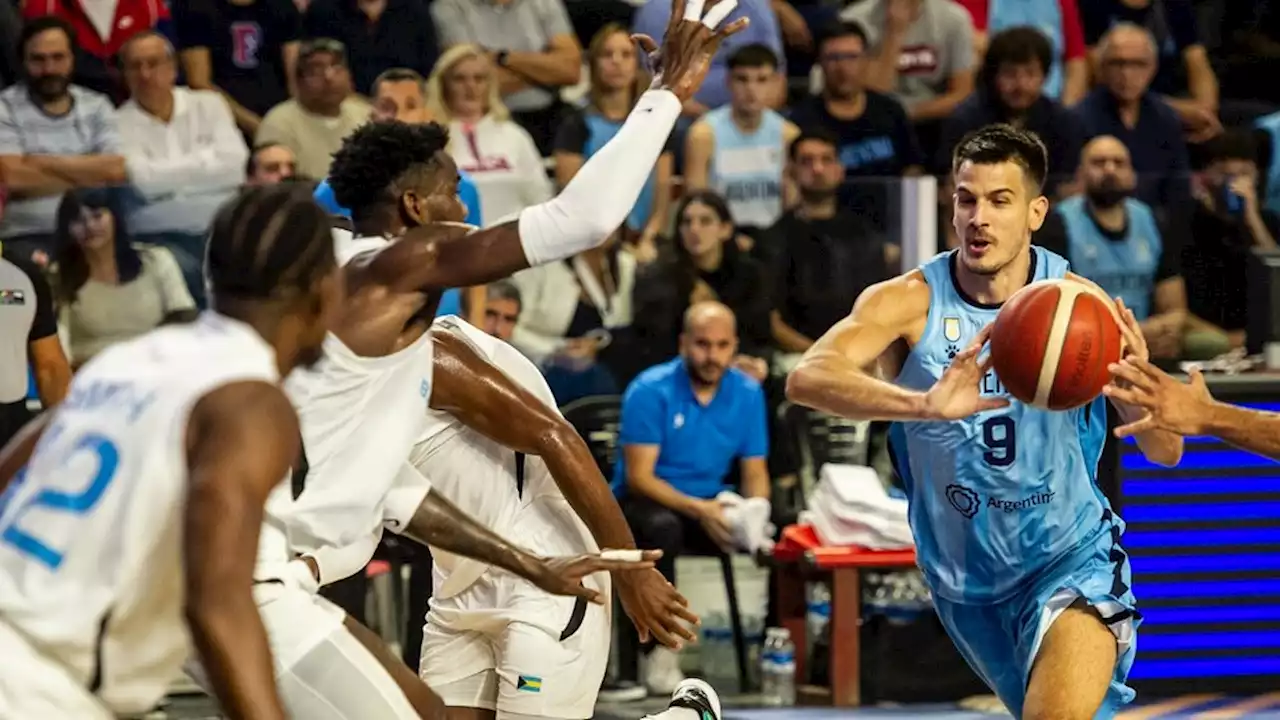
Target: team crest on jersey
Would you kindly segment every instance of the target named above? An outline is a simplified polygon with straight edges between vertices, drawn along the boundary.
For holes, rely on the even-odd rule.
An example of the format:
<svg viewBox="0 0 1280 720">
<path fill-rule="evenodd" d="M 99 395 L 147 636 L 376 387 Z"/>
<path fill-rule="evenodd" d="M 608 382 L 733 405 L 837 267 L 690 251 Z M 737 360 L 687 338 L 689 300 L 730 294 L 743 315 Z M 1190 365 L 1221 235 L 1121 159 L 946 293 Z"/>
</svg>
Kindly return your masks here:
<svg viewBox="0 0 1280 720">
<path fill-rule="evenodd" d="M 961 337 L 961 325 L 959 317 L 943 317 L 943 333 L 944 339 L 951 343 L 958 343 Z"/>
<path fill-rule="evenodd" d="M 0 292 L 0 305 L 25 305 L 25 291 L 18 289 L 2 289 Z"/>
<path fill-rule="evenodd" d="M 542 680 L 540 677 L 520 675 L 517 682 L 517 690 L 522 692 L 539 693 L 542 685 Z"/>
</svg>

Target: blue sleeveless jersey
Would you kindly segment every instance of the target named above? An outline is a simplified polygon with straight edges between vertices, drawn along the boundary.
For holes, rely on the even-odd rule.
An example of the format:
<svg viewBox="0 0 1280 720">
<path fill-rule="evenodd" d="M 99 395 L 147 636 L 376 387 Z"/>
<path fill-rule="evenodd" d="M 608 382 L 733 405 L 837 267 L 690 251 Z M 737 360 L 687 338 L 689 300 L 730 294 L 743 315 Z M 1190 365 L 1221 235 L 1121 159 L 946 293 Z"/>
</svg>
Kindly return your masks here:
<svg viewBox="0 0 1280 720">
<path fill-rule="evenodd" d="M 608 143 L 622 127 L 623 122 L 610 119 L 589 108 L 583 111 L 583 120 L 587 130 L 587 135 L 583 153 L 584 160 L 591 157 Z M 628 216 L 626 223 L 629 229 L 639 232 L 645 228 L 652 212 L 656 185 L 656 170 L 651 172 L 636 202 Z"/>
<path fill-rule="evenodd" d="M 1120 296 L 1141 322 L 1150 316 L 1156 275 L 1163 250 L 1163 243 L 1154 214 L 1146 204 L 1134 199 L 1126 199 L 1125 206 L 1128 223 L 1125 238 L 1117 241 L 1106 236 L 1089 215 L 1082 195 L 1058 202 L 1056 210 L 1063 218 L 1067 231 L 1069 254 L 1074 272 L 1096 282 L 1111 297 Z"/>
<path fill-rule="evenodd" d="M 1258 119 L 1255 123 L 1258 128 L 1264 130 L 1270 138 L 1272 146 L 1269 167 L 1261 169 L 1266 178 L 1266 193 L 1262 203 L 1267 209 L 1280 214 L 1280 111 Z"/>
<path fill-rule="evenodd" d="M 989 4 L 986 33 L 989 38 L 1001 31 L 1012 27 L 1029 26 L 1041 32 L 1050 42 L 1052 59 L 1042 89 L 1044 96 L 1057 99 L 1061 96 L 1063 81 L 1063 59 L 1065 43 L 1060 0 L 992 0 Z"/>
<path fill-rule="evenodd" d="M 782 213 L 782 184 L 784 168 L 784 129 L 787 121 L 774 110 L 765 110 L 760 125 L 748 135 L 733 122 L 731 107 L 726 105 L 708 112 L 704 119 L 714 133 L 714 146 L 708 181 L 710 188 L 724 196 L 730 208 L 732 217 L 737 224 L 761 228 L 772 226 Z"/>
<path fill-rule="evenodd" d="M 1121 522 L 1109 512 L 1109 502 L 1094 483 L 1106 433 L 1105 399 L 1100 398 L 1083 408 L 1062 412 L 1041 411 L 1010 398 L 1012 406 L 951 422 L 895 422 L 889 434 L 894 465 L 905 484 L 909 499 L 909 518 L 916 542 L 919 564 L 934 594 L 954 603 L 993 603 L 1007 598 L 1057 560 Z M 954 355 L 972 342 L 976 334 L 996 317 L 999 307 L 979 305 L 960 296 L 951 271 L 955 251 L 935 257 L 921 267 L 931 295 L 925 332 L 908 355 L 896 383 L 923 392 L 937 381 Z M 1068 270 L 1067 260 L 1033 245 L 1033 280 L 1062 278 Z M 982 380 L 983 394 L 1009 397 L 993 371 Z"/>
</svg>

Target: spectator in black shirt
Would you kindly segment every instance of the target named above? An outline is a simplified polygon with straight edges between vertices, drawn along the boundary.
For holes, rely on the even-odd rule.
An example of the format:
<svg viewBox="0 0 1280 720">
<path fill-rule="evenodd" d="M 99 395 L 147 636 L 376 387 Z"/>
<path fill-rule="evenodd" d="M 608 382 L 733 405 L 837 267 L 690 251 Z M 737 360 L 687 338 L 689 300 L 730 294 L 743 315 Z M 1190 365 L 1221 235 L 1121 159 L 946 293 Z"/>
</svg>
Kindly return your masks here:
<svg viewBox="0 0 1280 720">
<path fill-rule="evenodd" d="M 1259 204 L 1257 184 L 1259 174 L 1256 142 L 1248 131 L 1230 131 L 1207 145 L 1208 164 L 1204 171 L 1202 184 L 1196 190 L 1197 201 L 1191 220 L 1191 241 L 1183 254 L 1190 312 L 1198 319 L 1225 332 L 1230 346 L 1239 347 L 1244 343 L 1248 297 L 1245 271 L 1253 249 L 1273 249 L 1280 234 L 1280 218 Z"/>
<path fill-rule="evenodd" d="M 305 31 L 308 38 L 333 38 L 345 44 L 355 91 L 372 97 L 375 81 L 382 72 L 390 68 L 408 68 L 416 71 L 424 77 L 429 76 L 439 54 L 435 27 L 426 3 L 412 0 L 312 0 L 304 16 Z"/>
<path fill-rule="evenodd" d="M 1033 27 L 1014 27 L 998 33 L 991 38 L 979 75 L 977 91 L 963 102 L 945 122 L 934 172 L 942 177 L 951 174 L 952 149 L 966 133 L 994 123 L 1009 123 L 1036 132 L 1048 149 L 1051 174 L 1046 185 L 1046 193 L 1054 197 L 1062 185 L 1071 181 L 1077 168 L 1081 146 L 1080 132 L 1069 112 L 1043 93 L 1045 78 L 1053 59 L 1053 49 L 1048 39 Z"/>
<path fill-rule="evenodd" d="M 898 248 L 889 245 L 855 212 L 841 206 L 836 200 L 844 169 L 837 159 L 837 139 L 828 132 L 818 130 L 803 132 L 789 148 L 789 172 L 800 194 L 799 206 L 788 212 L 771 228 L 758 248 L 771 257 L 769 264 L 778 270 L 774 286 L 774 310 L 771 317 L 773 339 L 784 352 L 801 353 L 848 313 L 859 294 L 870 285 L 888 279 L 898 261 Z"/>
<path fill-rule="evenodd" d="M 254 137 L 264 115 L 274 106 L 293 96 L 300 39 L 303 33 L 302 17 L 292 0 L 175 0 L 172 9 L 183 70 L 190 88 L 218 90 L 227 99 L 239 128 L 250 138 Z"/>
</svg>

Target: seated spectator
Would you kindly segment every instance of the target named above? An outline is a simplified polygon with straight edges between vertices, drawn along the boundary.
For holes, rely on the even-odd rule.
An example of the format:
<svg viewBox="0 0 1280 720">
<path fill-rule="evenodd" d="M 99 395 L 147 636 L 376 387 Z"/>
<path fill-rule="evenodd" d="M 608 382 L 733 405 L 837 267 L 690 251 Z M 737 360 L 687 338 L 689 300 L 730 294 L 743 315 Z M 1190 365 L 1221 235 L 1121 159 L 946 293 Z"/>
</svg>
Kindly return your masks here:
<svg viewBox="0 0 1280 720">
<path fill-rule="evenodd" d="M 741 250 L 735 241 L 735 228 L 727 202 L 715 192 L 704 190 L 687 194 L 676 209 L 677 237 L 672 250 L 658 262 L 642 268 L 637 279 L 634 295 L 635 315 L 632 325 L 636 346 L 637 371 L 664 361 L 677 353 L 684 316 L 689 307 L 704 301 L 718 301 L 730 308 L 738 319 L 741 341 L 740 368 L 760 381 L 765 379 L 771 350 L 769 281 L 764 266 Z"/>
<path fill-rule="evenodd" d="M 981 56 L 988 51 L 990 38 L 1007 30 L 1021 28 L 1036 30 L 1044 36 L 1049 44 L 1048 62 L 1044 69 L 1043 94 L 1067 107 L 1074 105 L 1085 95 L 1089 88 L 1090 72 L 1077 0 L 956 0 L 968 10 L 973 21 L 976 33 L 975 42 Z M 944 144 L 942 149 L 950 149 Z"/>
<path fill-rule="evenodd" d="M 847 188 L 842 199 L 859 214 L 872 218 L 877 227 L 885 227 L 889 204 L 882 179 L 919 174 L 924 170 L 925 160 L 914 131 L 901 104 L 890 96 L 867 89 L 866 33 L 858 23 L 846 22 L 823 29 L 818 42 L 818 61 L 823 79 L 820 95 L 804 99 L 793 107 L 790 118 L 802 131 L 825 129 L 838 139 L 838 156 L 846 178 L 867 178 L 873 181 Z"/>
<path fill-rule="evenodd" d="M 652 78 L 640 67 L 635 47 L 625 26 L 613 24 L 604 26 L 588 45 L 587 55 L 590 82 L 586 107 L 567 116 L 561 124 L 554 140 L 555 180 L 562 189 L 569 182 L 585 162 L 617 133 L 640 95 L 648 89 Z M 663 230 L 669 214 L 671 180 L 674 170 L 674 157 L 670 143 L 662 153 L 627 221 L 627 228 L 637 260 L 651 261 L 657 254 L 656 240 Z"/>
<path fill-rule="evenodd" d="M 908 115 L 924 138 L 927 152 L 931 152 L 937 141 L 938 122 L 948 116 L 973 90 L 976 67 L 972 20 L 964 9 L 951 0 L 865 0 L 849 6 L 841 13 L 841 20 L 859 23 L 865 31 L 870 54 L 867 69 L 866 83 L 869 88 L 892 95 L 904 105 Z"/>
<path fill-rule="evenodd" d="M 115 0 L 105 3 L 88 0 L 22 0 L 21 7 L 23 17 L 29 20 L 47 16 L 59 17 L 68 23 L 76 40 L 76 66 L 73 80 L 79 85 L 107 95 L 117 102 L 125 100 L 126 92 L 118 71 L 118 54 L 130 39 L 148 31 L 167 31 L 170 24 L 170 11 L 167 3 L 150 0 Z"/>
<path fill-rule="evenodd" d="M 1029 27 L 1016 27 L 996 33 L 992 38 L 981 68 L 977 90 L 958 107 L 953 115 L 945 121 L 933 171 L 940 176 L 950 176 L 952 150 L 967 133 L 993 123 L 1009 123 L 1036 132 L 1048 150 L 1050 175 L 1044 192 L 1052 197 L 1060 194 L 1059 187 L 1073 179 L 1079 161 L 1082 142 L 1077 122 L 1065 108 L 1044 93 L 1045 70 L 1050 60 L 1051 48 L 1043 33 Z"/>
<path fill-rule="evenodd" d="M 699 118 L 710 110 L 729 103 L 728 59 L 738 48 L 753 44 L 762 44 L 770 48 L 778 58 L 783 56 L 781 32 L 769 0 L 740 0 L 737 6 L 724 21 L 722 26 L 726 26 L 740 18 L 749 18 L 749 24 L 746 29 L 726 39 L 717 50 L 705 79 L 695 96 L 684 103 L 684 115 L 691 119 Z M 672 4 L 667 0 L 645 0 L 633 19 L 632 32 L 661 39 L 669 22 Z M 779 105 L 785 99 L 777 96 L 771 106 Z"/>
<path fill-rule="evenodd" d="M 255 147 L 249 159 L 246 171 L 247 175 L 246 182 L 250 185 L 266 185 L 275 184 L 293 178 L 296 172 L 296 160 L 292 151 L 286 146 L 279 143 L 266 143 Z"/>
<path fill-rule="evenodd" d="M 799 192 L 799 205 L 786 213 L 766 234 L 760 248 L 768 266 L 775 269 L 772 297 L 771 334 L 778 347 L 787 353 L 803 353 L 832 326 L 847 315 L 854 302 L 866 287 L 892 277 L 899 260 L 899 248 L 888 243 L 857 213 L 838 204 L 837 193 L 843 178 L 843 169 L 837 157 L 837 138 L 823 130 L 803 132 L 789 147 L 789 172 Z"/>
<path fill-rule="evenodd" d="M 239 128 L 251 140 L 255 138 L 263 118 L 271 109 L 295 96 L 299 45 L 303 32 L 302 16 L 292 0 L 177 0 L 173 3 L 174 23 L 185 78 L 190 88 L 220 91 L 230 106 Z"/>
<path fill-rule="evenodd" d="M 728 58 L 730 102 L 707 113 L 690 128 L 686 142 L 684 178 L 687 190 L 711 189 L 727 200 L 734 223 L 740 231 L 755 235 L 773 224 L 782 213 L 784 201 L 783 182 L 785 149 L 800 131 L 794 125 L 769 107 L 779 81 L 778 58 L 766 45 L 754 44 L 740 47 Z"/>
<path fill-rule="evenodd" d="M 329 39 L 305 41 L 297 54 L 297 97 L 283 102 L 267 113 L 257 131 L 254 144 L 279 143 L 290 148 L 297 159 L 298 173 L 311 178 L 321 178 L 327 175 L 332 156 L 340 147 L 343 139 L 356 128 L 368 121 L 372 108 L 365 99 L 353 93 L 343 44 Z"/>
<path fill-rule="evenodd" d="M 717 554 L 733 551 L 732 531 L 716 496 L 730 488 L 724 483 L 735 458 L 739 462 L 741 485 L 736 492 L 745 498 L 770 497 L 770 476 L 765 462 L 769 451 L 765 394 L 758 382 L 732 366 L 738 344 L 733 312 L 719 303 L 705 302 L 693 306 L 686 312 L 678 357 L 645 371 L 631 383 L 623 397 L 619 441 L 622 453 L 615 470 L 614 485 L 638 546 L 663 550 L 657 569 L 674 585 L 677 558 L 682 554 Z M 668 692 L 683 679 L 676 651 L 658 645 L 649 651 L 644 683 L 654 695 Z"/>
<path fill-rule="evenodd" d="M 0 166 L 10 197 L 0 221 L 0 237 L 10 251 L 25 259 L 42 258 L 44 263 L 54 254 L 53 240 L 58 206 L 62 195 L 71 188 L 119 185 L 127 180 L 126 167 L 120 148 L 114 108 L 104 95 L 72 84 L 74 40 L 70 27 L 59 17 L 45 16 L 26 23 L 21 38 L 26 79 L 0 92 Z"/>
<path fill-rule="evenodd" d="M 426 3 L 410 0 L 311 0 L 304 15 L 304 28 L 308 38 L 335 38 L 347 47 L 355 91 L 372 97 L 375 79 L 387 68 L 405 68 L 414 70 L 423 76 L 429 74 L 439 53 L 435 26 Z"/>
<path fill-rule="evenodd" d="M 1248 131 L 1228 131 L 1206 144 L 1207 165 L 1197 192 L 1197 200 L 1191 221 L 1190 243 L 1182 252 L 1189 307 L 1192 317 L 1187 349 L 1200 357 L 1216 355 L 1230 347 L 1244 346 L 1248 312 L 1247 264 L 1254 249 L 1274 249 L 1280 234 L 1280 219 L 1274 211 L 1261 206 L 1257 192 L 1259 174 L 1256 143 Z M 1217 351 L 1193 352 L 1193 334 L 1198 343 L 1211 342 L 1215 334 L 1225 341 L 1218 344 Z"/>
<path fill-rule="evenodd" d="M 481 49 L 470 45 L 460 45 L 445 51 L 428 80 L 428 107 L 435 121 L 448 125 L 450 132 L 449 151 L 461 170 L 470 175 L 478 191 L 482 215 L 492 223 L 513 216 L 524 208 L 551 199 L 552 187 L 537 148 L 528 131 L 512 120 L 511 114 L 502 101 L 491 63 Z"/>
<path fill-rule="evenodd" d="M 122 215 L 112 208 L 108 195 L 101 191 L 72 191 L 64 196 L 58 208 L 59 250 L 55 286 L 61 309 L 61 325 L 65 333 L 73 367 L 78 367 L 110 345 L 139 336 L 166 322 L 194 320 L 196 307 L 174 257 L 165 248 L 131 244 Z"/>
<path fill-rule="evenodd" d="M 1083 150 L 1079 171 L 1084 193 L 1057 203 L 1034 240 L 1041 245 L 1069 259 L 1073 271 L 1096 282 L 1109 296 L 1121 298 L 1138 319 L 1153 358 L 1180 358 L 1187 315 L 1186 287 L 1180 271 L 1183 244 L 1177 225 L 1158 221 L 1150 206 L 1130 196 L 1137 184 L 1128 151 L 1116 137 L 1102 136 L 1092 139 Z"/>
<path fill-rule="evenodd" d="M 1102 135 L 1118 137 L 1128 150 L 1138 177 L 1135 198 L 1157 209 L 1186 208 L 1190 200 L 1189 157 L 1178 114 L 1149 88 L 1156 69 L 1157 51 L 1152 36 L 1143 28 L 1128 23 L 1112 27 L 1100 42 L 1098 51 L 1102 86 L 1090 92 L 1082 102 L 1072 109 L 1086 140 Z"/>
<path fill-rule="evenodd" d="M 59 339 L 54 299 L 44 272 L 27 258 L 18 256 L 6 246 L 0 249 L 0 288 L 21 300 L 0 305 L 7 359 L 0 388 L 0 444 L 6 444 L 33 417 L 27 406 L 29 383 L 32 378 L 41 404 L 44 409 L 52 408 L 66 396 L 72 373 Z"/>
<path fill-rule="evenodd" d="M 1151 36 L 1156 55 L 1150 89 L 1175 110 L 1186 128 L 1188 140 L 1198 143 L 1207 140 L 1223 129 L 1218 119 L 1219 99 L 1218 82 L 1197 28 L 1196 10 L 1190 0 L 1087 0 L 1080 7 L 1086 41 L 1093 50 L 1100 65 L 1103 61 L 1101 54 L 1103 40 L 1110 30 L 1118 25 L 1128 24 L 1144 28 Z"/>
<path fill-rule="evenodd" d="M 580 254 L 567 261 L 540 266 L 516 273 L 511 280 L 520 291 L 522 310 L 511 343 L 541 367 L 558 403 L 562 405 L 583 396 L 616 393 L 617 387 L 614 375 L 601 361 L 601 354 L 613 341 L 615 332 L 629 328 L 633 318 L 631 301 L 635 282 L 636 264 L 630 253 L 622 249 L 616 235 L 604 245 Z"/>
<path fill-rule="evenodd" d="M 170 41 L 155 32 L 136 35 L 121 49 L 120 57 L 131 98 L 116 112 L 129 180 L 147 202 L 129 216 L 130 229 L 139 234 L 172 232 L 203 235 L 218 208 L 235 193 L 244 180 L 248 149 L 221 94 L 175 86 L 178 62 Z"/>
<path fill-rule="evenodd" d="M 436 0 L 429 5 L 444 50 L 465 44 L 480 49 L 496 72 L 495 86 L 503 103 L 511 112 L 514 120 L 531 134 L 541 155 L 548 155 L 562 112 L 559 89 L 578 84 L 581 74 L 582 52 L 562 0 Z"/>
<path fill-rule="evenodd" d="M 519 288 L 510 280 L 500 280 L 486 286 L 483 320 L 481 327 L 487 334 L 507 342 L 511 342 L 515 328 L 519 321 L 522 308 L 522 298 Z"/>
</svg>

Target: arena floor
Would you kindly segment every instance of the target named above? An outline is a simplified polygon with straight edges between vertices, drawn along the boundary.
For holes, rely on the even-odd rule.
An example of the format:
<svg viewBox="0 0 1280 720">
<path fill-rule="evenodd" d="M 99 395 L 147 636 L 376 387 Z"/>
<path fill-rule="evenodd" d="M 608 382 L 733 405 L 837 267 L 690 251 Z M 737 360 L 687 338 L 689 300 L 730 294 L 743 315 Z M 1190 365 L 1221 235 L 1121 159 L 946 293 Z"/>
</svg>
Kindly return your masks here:
<svg viewBox="0 0 1280 720">
<path fill-rule="evenodd" d="M 952 705 L 885 707 L 844 710 L 818 708 L 759 709 L 746 706 L 753 698 L 726 698 L 725 720 L 780 720 L 784 718 L 802 720 L 905 720 L 910 717 L 931 720 L 997 720 L 1002 716 L 958 710 Z M 1231 698 L 1209 695 L 1201 695 L 1155 701 L 1134 707 L 1120 715 L 1118 720 L 1233 720 L 1247 718 L 1280 720 L 1280 692 L 1248 698 Z M 192 696 L 172 698 L 169 706 L 163 711 L 147 716 L 146 720 L 217 720 L 216 710 L 207 698 Z M 666 704 L 654 699 L 648 702 L 623 705 L 600 706 L 594 720 L 638 720 L 643 714 L 661 709 Z"/>
</svg>

